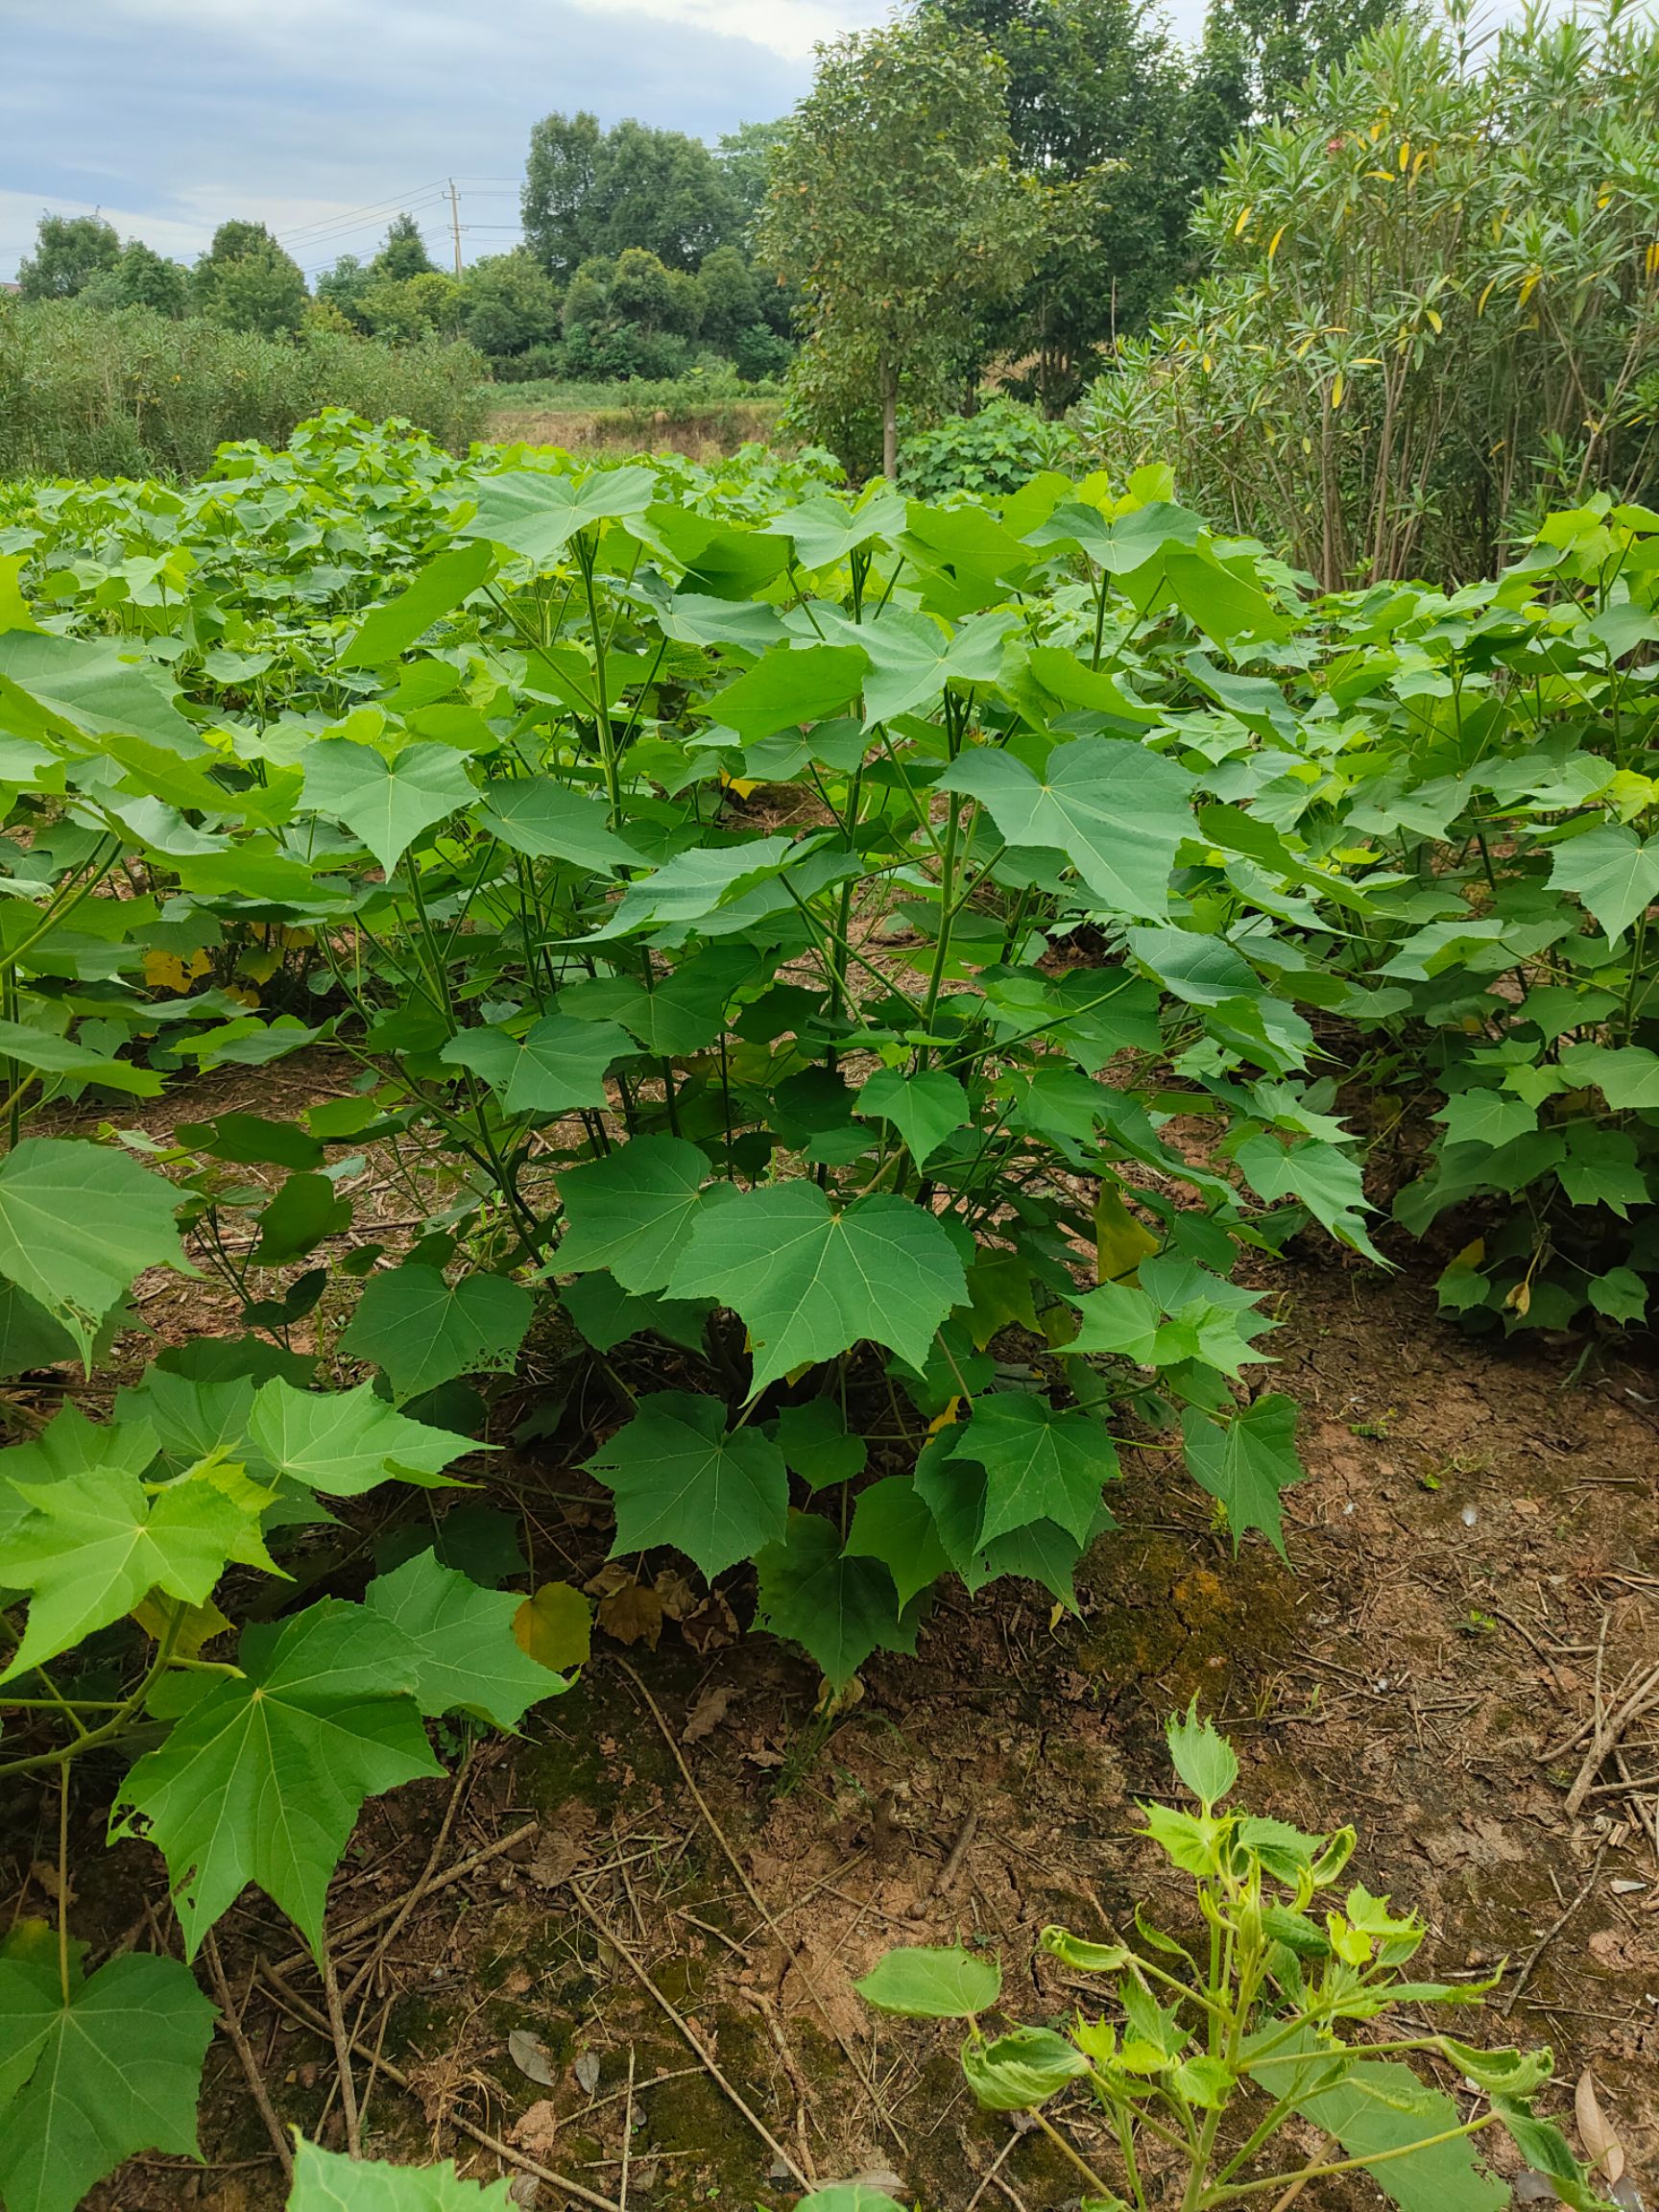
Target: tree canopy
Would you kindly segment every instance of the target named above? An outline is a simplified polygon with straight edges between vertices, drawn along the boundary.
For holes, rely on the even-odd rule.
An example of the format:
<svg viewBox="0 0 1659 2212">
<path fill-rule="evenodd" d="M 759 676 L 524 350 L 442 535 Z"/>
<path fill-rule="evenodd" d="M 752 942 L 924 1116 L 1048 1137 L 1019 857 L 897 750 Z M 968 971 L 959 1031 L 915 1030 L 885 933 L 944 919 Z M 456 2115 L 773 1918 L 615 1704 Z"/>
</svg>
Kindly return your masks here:
<svg viewBox="0 0 1659 2212">
<path fill-rule="evenodd" d="M 978 316 L 1023 282 L 1036 252 L 1036 204 L 1015 180 L 1007 116 L 1007 67 L 978 34 L 929 12 L 824 46 L 814 85 L 798 108 L 774 156 L 770 193 L 755 237 L 757 256 L 805 291 L 807 338 L 800 394 L 824 429 L 833 415 L 874 406 L 880 416 L 882 469 L 897 473 L 897 412 L 901 399 L 934 398 L 972 348 Z"/>
<path fill-rule="evenodd" d="M 525 242 L 544 270 L 558 279 L 569 277 L 584 259 L 637 248 L 652 253 L 669 267 L 690 272 L 717 246 L 738 241 L 744 227 L 745 206 L 721 163 L 703 142 L 677 132 L 654 129 L 630 119 L 603 132 L 595 115 L 582 110 L 573 115 L 551 113 L 533 126 L 521 202 Z"/>
<path fill-rule="evenodd" d="M 82 292 L 94 277 L 114 268 L 121 255 L 120 240 L 114 227 L 99 216 L 64 216 L 46 214 L 39 221 L 35 253 L 19 263 L 18 281 L 20 296 L 27 301 L 74 297 Z"/>
</svg>

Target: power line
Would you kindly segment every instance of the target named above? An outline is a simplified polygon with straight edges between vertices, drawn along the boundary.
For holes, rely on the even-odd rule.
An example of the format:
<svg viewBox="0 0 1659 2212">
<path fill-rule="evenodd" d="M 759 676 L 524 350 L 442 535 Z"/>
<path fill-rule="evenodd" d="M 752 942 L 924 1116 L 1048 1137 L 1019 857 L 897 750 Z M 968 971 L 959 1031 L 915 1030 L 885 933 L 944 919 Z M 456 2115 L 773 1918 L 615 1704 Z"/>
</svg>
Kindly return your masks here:
<svg viewBox="0 0 1659 2212">
<path fill-rule="evenodd" d="M 314 233 L 330 231 L 342 226 L 362 228 L 366 223 L 405 210 L 414 203 L 423 203 L 446 192 L 446 180 L 438 180 L 388 200 L 319 218 L 308 224 L 298 225 L 276 235 L 282 244 L 310 241 Z"/>
</svg>

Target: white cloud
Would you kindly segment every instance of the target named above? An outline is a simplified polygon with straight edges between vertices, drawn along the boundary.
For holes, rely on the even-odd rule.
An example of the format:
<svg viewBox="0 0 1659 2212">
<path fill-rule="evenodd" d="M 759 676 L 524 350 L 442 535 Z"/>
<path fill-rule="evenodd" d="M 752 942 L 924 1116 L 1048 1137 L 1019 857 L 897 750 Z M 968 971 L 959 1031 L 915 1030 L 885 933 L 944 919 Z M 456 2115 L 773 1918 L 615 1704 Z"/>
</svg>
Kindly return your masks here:
<svg viewBox="0 0 1659 2212">
<path fill-rule="evenodd" d="M 815 45 L 846 31 L 877 24 L 893 12 L 893 0 L 574 0 L 577 7 L 611 17 L 637 14 L 683 24 L 723 36 L 742 39 L 791 60 L 809 60 Z"/>
</svg>

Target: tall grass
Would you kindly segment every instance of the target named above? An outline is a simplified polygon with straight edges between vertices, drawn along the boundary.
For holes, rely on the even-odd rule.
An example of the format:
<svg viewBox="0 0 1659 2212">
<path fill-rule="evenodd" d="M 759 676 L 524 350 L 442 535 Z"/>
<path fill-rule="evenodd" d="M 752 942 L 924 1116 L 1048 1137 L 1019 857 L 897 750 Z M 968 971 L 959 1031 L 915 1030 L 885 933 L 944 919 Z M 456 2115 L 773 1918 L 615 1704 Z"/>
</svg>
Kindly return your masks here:
<svg viewBox="0 0 1659 2212">
<path fill-rule="evenodd" d="M 249 438 L 280 446 L 299 422 L 328 405 L 342 406 L 373 421 L 403 417 L 457 450 L 482 429 L 481 358 L 466 345 L 434 342 L 399 349 L 326 330 L 287 342 L 232 332 L 202 320 L 171 321 L 142 307 L 105 312 L 65 301 L 36 305 L 0 304 L 0 475 L 152 475 L 190 477 L 205 470 L 219 443 Z"/>
</svg>

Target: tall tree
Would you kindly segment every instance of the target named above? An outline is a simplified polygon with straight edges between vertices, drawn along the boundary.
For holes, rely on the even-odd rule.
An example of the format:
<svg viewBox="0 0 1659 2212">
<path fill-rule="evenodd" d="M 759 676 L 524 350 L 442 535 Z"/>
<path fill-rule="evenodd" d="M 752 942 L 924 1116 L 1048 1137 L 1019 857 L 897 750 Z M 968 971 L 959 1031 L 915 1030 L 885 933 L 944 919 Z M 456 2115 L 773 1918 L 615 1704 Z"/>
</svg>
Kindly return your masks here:
<svg viewBox="0 0 1659 2212">
<path fill-rule="evenodd" d="M 1042 256 L 1027 287 L 986 329 L 987 349 L 1027 365 L 1022 383 L 1051 415 L 1070 405 L 1099 362 L 1099 349 L 1120 332 L 1140 328 L 1169 295 L 1183 273 L 1183 245 L 1191 205 L 1219 160 L 1219 151 L 1194 174 L 1186 141 L 1187 64 L 1143 0 L 926 0 L 946 22 L 982 35 L 1007 65 L 1009 124 L 1017 163 L 1048 193 Z"/>
<path fill-rule="evenodd" d="M 604 137 L 597 116 L 584 109 L 571 116 L 555 111 L 532 127 L 521 197 L 521 218 L 525 243 L 547 274 L 563 283 L 594 250 L 590 243 L 592 208 Z"/>
<path fill-rule="evenodd" d="M 69 217 L 46 214 L 38 222 L 35 254 L 22 260 L 17 274 L 20 296 L 30 301 L 75 297 L 98 275 L 113 269 L 121 254 L 120 240 L 113 227 L 97 215 Z"/>
<path fill-rule="evenodd" d="M 868 393 L 880 412 L 882 468 L 889 478 L 897 474 L 897 417 L 901 400 L 936 401 L 988 303 L 1006 297 L 1023 281 L 1036 254 L 1037 203 L 1015 180 L 1007 121 L 1007 67 L 978 35 L 929 12 L 821 46 L 816 82 L 792 117 L 775 157 L 772 187 L 756 236 L 757 257 L 804 288 L 808 338 L 797 386 L 804 399 L 832 384 Z"/>
<path fill-rule="evenodd" d="M 227 327 L 271 336 L 299 329 L 308 298 L 302 272 L 262 223 L 234 220 L 220 225 L 206 252 L 200 257 L 192 274 L 192 298 L 198 312 Z"/>
<path fill-rule="evenodd" d="M 787 118 L 768 122 L 740 124 L 735 132 L 721 135 L 717 143 L 716 156 L 728 185 L 740 209 L 745 235 L 753 228 L 766 199 L 771 180 L 771 160 L 788 129 Z"/>
<path fill-rule="evenodd" d="M 604 132 L 592 113 L 552 114 L 533 127 L 521 204 L 525 241 L 547 273 L 563 282 L 586 259 L 639 248 L 672 268 L 692 272 L 707 252 L 737 239 L 745 226 L 742 204 L 720 163 L 702 142 L 678 132 L 653 129 L 629 118 Z"/>
<path fill-rule="evenodd" d="M 82 297 L 105 307 L 143 306 L 173 320 L 186 315 L 189 304 L 189 273 L 181 263 L 163 257 L 139 239 L 132 239 L 127 244 L 113 266 L 94 278 Z"/>
<path fill-rule="evenodd" d="M 397 281 L 435 273 L 436 265 L 430 257 L 422 233 L 413 215 L 403 211 L 390 223 L 383 242 L 371 266 L 375 277 Z"/>
<path fill-rule="evenodd" d="M 1311 76 L 1325 76 L 1341 64 L 1368 34 L 1399 15 L 1422 12 L 1410 0 L 1211 0 L 1197 79 L 1232 89 L 1239 127 L 1286 120 L 1297 95 Z"/>
</svg>

